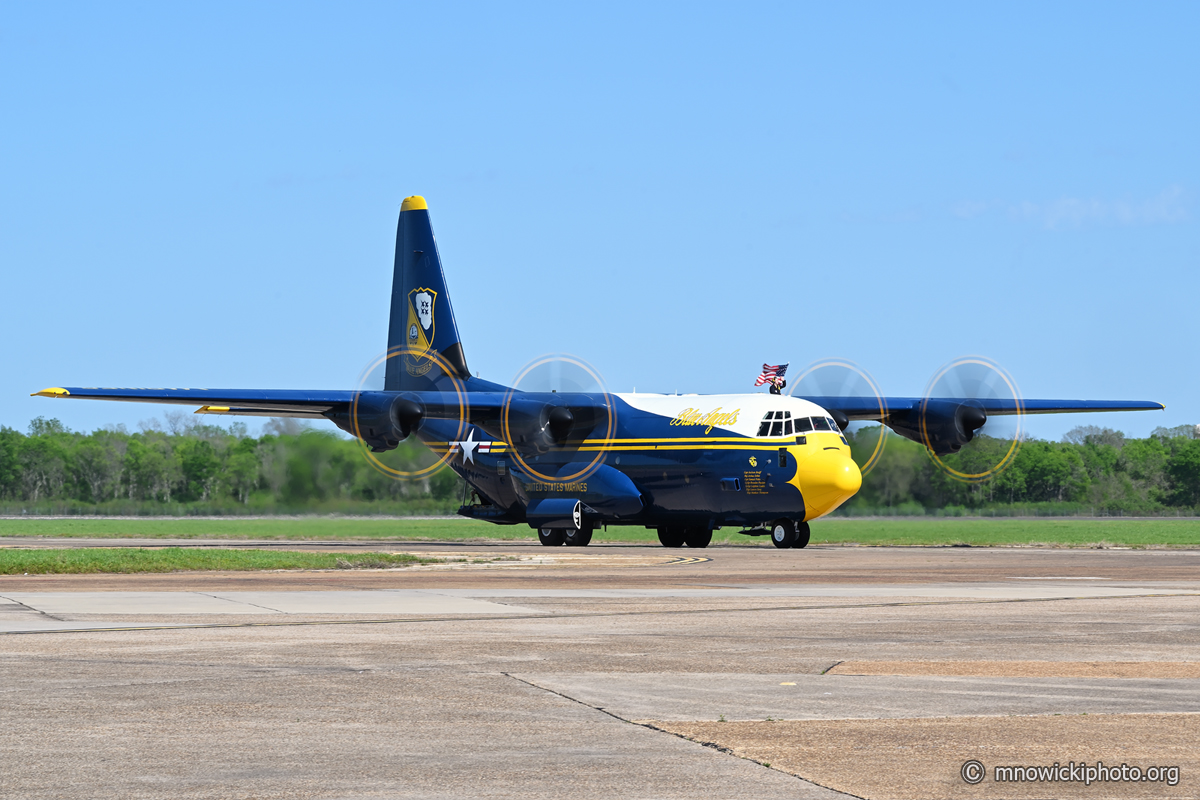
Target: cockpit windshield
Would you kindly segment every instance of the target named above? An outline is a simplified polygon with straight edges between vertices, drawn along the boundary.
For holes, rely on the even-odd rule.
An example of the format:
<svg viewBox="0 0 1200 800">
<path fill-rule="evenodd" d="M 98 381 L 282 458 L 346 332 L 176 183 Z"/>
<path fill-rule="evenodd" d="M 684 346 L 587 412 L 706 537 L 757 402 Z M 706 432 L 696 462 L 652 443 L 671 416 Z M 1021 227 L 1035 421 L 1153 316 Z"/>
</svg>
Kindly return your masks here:
<svg viewBox="0 0 1200 800">
<path fill-rule="evenodd" d="M 832 418 L 819 416 L 795 418 L 793 421 L 791 411 L 772 411 L 766 413 L 760 425 L 757 435 L 761 437 L 799 435 L 814 431 L 828 431 L 840 433 L 840 429 Z"/>
</svg>

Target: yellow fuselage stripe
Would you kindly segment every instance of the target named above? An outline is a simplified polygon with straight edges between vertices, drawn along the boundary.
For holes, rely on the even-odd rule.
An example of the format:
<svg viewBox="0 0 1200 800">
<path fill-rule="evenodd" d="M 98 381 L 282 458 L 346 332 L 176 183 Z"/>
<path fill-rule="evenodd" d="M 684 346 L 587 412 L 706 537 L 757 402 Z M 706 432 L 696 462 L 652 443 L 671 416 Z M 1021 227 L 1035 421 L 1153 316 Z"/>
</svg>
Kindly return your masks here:
<svg viewBox="0 0 1200 800">
<path fill-rule="evenodd" d="M 618 452 L 676 450 L 744 451 L 768 451 L 795 447 L 802 448 L 809 445 L 798 445 L 792 440 L 782 441 L 774 443 L 764 442 L 757 442 L 753 444 L 682 444 L 670 441 L 665 441 L 657 443 L 596 445 L 589 439 L 588 443 L 575 449 L 579 451 L 594 452 L 604 451 Z M 430 442 L 425 444 L 435 451 L 443 451 L 448 449 L 448 444 L 439 442 Z M 492 454 L 507 452 L 509 448 L 493 445 L 488 452 Z"/>
</svg>

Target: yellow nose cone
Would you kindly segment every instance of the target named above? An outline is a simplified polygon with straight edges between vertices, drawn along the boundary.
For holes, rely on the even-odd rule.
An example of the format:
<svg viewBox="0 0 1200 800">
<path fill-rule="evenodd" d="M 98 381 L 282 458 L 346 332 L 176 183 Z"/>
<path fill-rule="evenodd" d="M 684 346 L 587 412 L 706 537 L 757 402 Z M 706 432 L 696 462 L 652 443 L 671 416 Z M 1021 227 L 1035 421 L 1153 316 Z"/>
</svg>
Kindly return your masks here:
<svg viewBox="0 0 1200 800">
<path fill-rule="evenodd" d="M 862 474 L 856 463 L 851 459 L 847 457 L 842 464 L 836 466 L 832 477 L 834 486 L 840 491 L 850 496 L 858 492 L 862 483 Z"/>
<path fill-rule="evenodd" d="M 813 451 L 808 457 L 798 460 L 796 474 L 790 482 L 798 488 L 804 501 L 806 520 L 812 520 L 830 513 L 849 499 L 861 488 L 862 478 L 860 470 L 850 456 L 849 448 L 842 445 L 825 449 L 823 440 L 818 443 L 821 449 Z"/>
</svg>

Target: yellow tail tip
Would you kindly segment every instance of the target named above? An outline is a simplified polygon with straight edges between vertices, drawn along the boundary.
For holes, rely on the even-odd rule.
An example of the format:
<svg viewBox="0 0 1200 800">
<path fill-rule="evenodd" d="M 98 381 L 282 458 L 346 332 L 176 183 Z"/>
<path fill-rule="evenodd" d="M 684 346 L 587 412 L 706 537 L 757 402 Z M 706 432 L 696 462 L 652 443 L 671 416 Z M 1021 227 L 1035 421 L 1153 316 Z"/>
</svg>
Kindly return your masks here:
<svg viewBox="0 0 1200 800">
<path fill-rule="evenodd" d="M 64 397 L 70 394 L 66 389 L 57 387 L 51 387 L 31 394 L 30 396 L 57 397 Z"/>
<path fill-rule="evenodd" d="M 404 199 L 402 204 L 401 211 L 418 210 L 427 210 L 427 204 L 424 196 L 414 195 Z"/>
</svg>

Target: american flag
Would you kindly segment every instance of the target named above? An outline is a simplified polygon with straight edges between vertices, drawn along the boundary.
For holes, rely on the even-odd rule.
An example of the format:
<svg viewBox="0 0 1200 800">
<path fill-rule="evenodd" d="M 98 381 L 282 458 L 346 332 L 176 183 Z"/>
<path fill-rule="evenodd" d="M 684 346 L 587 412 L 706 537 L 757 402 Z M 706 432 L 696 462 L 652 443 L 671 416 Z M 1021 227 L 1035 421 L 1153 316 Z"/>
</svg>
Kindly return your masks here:
<svg viewBox="0 0 1200 800">
<path fill-rule="evenodd" d="M 761 386 L 776 377 L 781 378 L 785 376 L 789 363 L 781 365 L 772 365 L 764 364 L 762 373 L 753 384 L 757 387 Z"/>
</svg>

